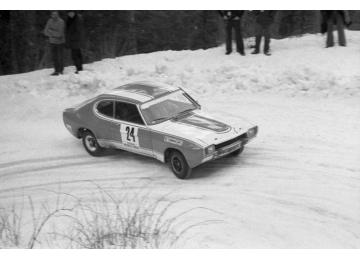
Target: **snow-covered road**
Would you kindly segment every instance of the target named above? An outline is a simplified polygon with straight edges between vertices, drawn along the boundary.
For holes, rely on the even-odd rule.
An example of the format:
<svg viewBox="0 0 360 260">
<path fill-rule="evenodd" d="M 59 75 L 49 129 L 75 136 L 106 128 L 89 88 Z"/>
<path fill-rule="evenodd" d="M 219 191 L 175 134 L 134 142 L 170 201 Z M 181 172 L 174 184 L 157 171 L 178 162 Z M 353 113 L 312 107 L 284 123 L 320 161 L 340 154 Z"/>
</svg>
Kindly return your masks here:
<svg viewBox="0 0 360 260">
<path fill-rule="evenodd" d="M 336 48 L 326 53 L 318 46 L 323 39 L 317 35 L 288 40 L 274 41 L 274 53 L 273 57 L 224 56 L 222 47 L 205 51 L 161 52 L 152 54 L 129 56 L 114 60 L 109 60 L 87 65 L 87 71 L 78 76 L 68 75 L 48 79 L 49 70 L 14 76 L 0 77 L 1 104 L 0 153 L 0 206 L 6 207 L 28 195 L 36 201 L 52 198 L 48 192 L 59 190 L 87 198 L 94 196 L 94 183 L 114 192 L 127 190 L 144 189 L 161 196 L 170 192 L 173 198 L 196 198 L 190 205 L 212 209 L 217 212 L 195 211 L 191 217 L 198 220 L 216 218 L 224 222 L 196 229 L 178 247 L 210 248 L 360 248 L 360 77 L 360 47 L 351 44 L 360 40 L 360 33 L 351 33 L 349 48 Z M 63 126 L 61 112 L 66 107 L 104 90 L 113 87 L 116 83 L 149 78 L 169 83 L 185 85 L 199 100 L 205 110 L 220 117 L 235 121 L 240 115 L 259 125 L 259 136 L 248 145 L 241 157 L 227 157 L 203 165 L 195 169 L 192 179 L 185 181 L 176 179 L 166 166 L 155 160 L 121 151 L 112 151 L 106 156 L 98 158 L 90 157 L 83 148 L 81 142 L 71 136 Z M 327 55 L 332 57 L 332 62 L 322 63 Z M 311 61 L 305 62 L 306 57 L 312 57 Z M 181 203 L 184 208 L 189 207 L 186 203 Z"/>
</svg>

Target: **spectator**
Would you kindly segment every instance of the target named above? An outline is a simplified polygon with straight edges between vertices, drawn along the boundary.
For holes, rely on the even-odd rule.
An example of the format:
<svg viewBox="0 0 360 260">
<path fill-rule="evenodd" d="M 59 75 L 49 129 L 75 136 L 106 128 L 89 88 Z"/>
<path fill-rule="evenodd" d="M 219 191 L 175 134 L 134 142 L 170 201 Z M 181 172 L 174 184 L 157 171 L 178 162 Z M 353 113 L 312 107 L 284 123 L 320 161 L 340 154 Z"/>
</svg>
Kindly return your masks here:
<svg viewBox="0 0 360 260">
<path fill-rule="evenodd" d="M 261 38 L 264 37 L 264 54 L 268 56 L 271 55 L 270 50 L 271 27 L 272 23 L 273 24 L 276 11 L 266 10 L 267 11 L 260 10 L 262 11 L 252 11 L 255 13 L 256 17 L 256 25 L 255 50 L 251 53 L 254 54 L 258 54 L 260 51 Z"/>
<path fill-rule="evenodd" d="M 322 18 L 321 29 L 322 33 L 323 33 L 327 32 L 327 36 L 326 47 L 334 47 L 334 43 L 333 28 L 335 24 L 338 32 L 338 42 L 340 46 L 346 46 L 346 41 L 344 29 L 344 24 L 349 27 L 351 23 L 350 18 L 348 11 L 339 10 L 324 10 L 326 11 L 321 11 Z"/>
<path fill-rule="evenodd" d="M 68 11 L 67 13 L 68 17 L 66 23 L 66 47 L 71 49 L 71 56 L 74 64 L 76 68 L 76 72 L 74 73 L 78 73 L 83 70 L 83 64 L 81 48 L 83 47 L 83 28 L 82 19 L 79 14 L 75 11 Z"/>
<path fill-rule="evenodd" d="M 244 13 L 244 11 L 234 10 L 236 11 L 219 11 L 220 15 L 221 15 L 225 22 L 226 28 L 226 55 L 229 55 L 232 51 L 232 29 L 236 30 L 235 31 L 235 32 L 237 51 L 239 53 L 243 56 L 245 55 L 244 48 L 241 25 L 241 19 Z"/>
<path fill-rule="evenodd" d="M 59 15 L 60 14 L 56 11 L 52 11 L 50 19 L 48 21 L 44 30 L 44 34 L 48 37 L 49 37 L 49 41 L 55 70 L 51 75 L 55 76 L 63 73 L 64 66 L 63 63 L 63 46 L 65 42 L 65 37 L 64 32 L 65 26 L 64 22 Z"/>
</svg>

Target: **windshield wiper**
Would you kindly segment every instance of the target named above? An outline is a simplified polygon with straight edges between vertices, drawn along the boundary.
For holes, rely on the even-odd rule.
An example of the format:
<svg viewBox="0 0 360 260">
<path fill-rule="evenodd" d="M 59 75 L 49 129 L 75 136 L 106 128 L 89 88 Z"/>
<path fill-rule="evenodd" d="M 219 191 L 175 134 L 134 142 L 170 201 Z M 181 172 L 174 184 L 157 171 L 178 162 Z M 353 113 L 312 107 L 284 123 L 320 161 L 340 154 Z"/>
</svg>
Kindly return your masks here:
<svg viewBox="0 0 360 260">
<path fill-rule="evenodd" d="M 175 116 L 165 117 L 160 117 L 155 119 L 151 121 L 152 123 L 153 124 L 159 121 L 166 120 L 171 119 L 169 118 L 174 118 L 176 119 L 181 116 L 196 109 L 197 108 L 189 108 L 191 109 L 187 109 L 179 113 Z"/>
<path fill-rule="evenodd" d="M 151 121 L 152 123 L 152 124 L 156 122 L 169 119 L 168 117 L 161 117 L 157 118 Z"/>
<path fill-rule="evenodd" d="M 190 108 L 188 109 L 187 109 L 177 114 L 174 118 L 177 119 L 179 117 L 192 111 L 196 109 L 194 108 Z"/>
</svg>

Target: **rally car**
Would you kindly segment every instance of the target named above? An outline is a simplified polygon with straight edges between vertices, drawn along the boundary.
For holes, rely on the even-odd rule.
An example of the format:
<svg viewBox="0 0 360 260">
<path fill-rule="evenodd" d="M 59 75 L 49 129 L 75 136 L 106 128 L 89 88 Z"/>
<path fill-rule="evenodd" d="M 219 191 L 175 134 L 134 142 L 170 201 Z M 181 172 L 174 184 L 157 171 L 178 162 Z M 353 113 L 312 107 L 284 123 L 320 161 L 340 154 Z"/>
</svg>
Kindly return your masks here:
<svg viewBox="0 0 360 260">
<path fill-rule="evenodd" d="M 181 88 L 177 87 L 148 82 L 137 82 L 118 87 L 107 93 L 99 95 L 76 106 L 64 110 L 63 115 L 64 124 L 71 134 L 80 139 L 81 138 L 86 151 L 93 156 L 100 156 L 106 148 L 116 148 L 155 158 L 169 165 L 175 176 L 181 179 L 189 178 L 193 168 L 201 164 L 230 154 L 237 155 L 243 151 L 245 145 L 257 135 L 258 127 L 247 123 L 242 125 L 234 126 L 218 121 L 202 112 L 200 104 Z"/>
</svg>

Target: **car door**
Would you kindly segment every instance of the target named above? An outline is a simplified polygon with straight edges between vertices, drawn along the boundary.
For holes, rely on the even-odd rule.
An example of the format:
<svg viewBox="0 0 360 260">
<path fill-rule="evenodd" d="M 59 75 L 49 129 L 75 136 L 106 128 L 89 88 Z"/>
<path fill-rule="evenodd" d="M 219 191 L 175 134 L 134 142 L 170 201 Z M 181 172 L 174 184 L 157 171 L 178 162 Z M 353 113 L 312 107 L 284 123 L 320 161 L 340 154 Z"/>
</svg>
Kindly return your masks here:
<svg viewBox="0 0 360 260">
<path fill-rule="evenodd" d="M 133 152 L 153 157 L 152 143 L 151 138 L 151 132 L 145 124 L 139 112 L 139 110 L 136 104 L 120 101 L 115 101 L 115 122 L 117 127 L 113 133 L 114 140 L 118 147 L 119 148 Z"/>
<path fill-rule="evenodd" d="M 113 133 L 117 128 L 117 126 L 114 122 L 115 106 L 115 100 L 111 99 L 100 99 L 99 101 L 95 102 L 93 111 L 95 115 L 92 125 L 91 129 L 94 133 L 100 145 L 104 147 L 112 147 L 117 148 L 113 143 L 114 138 Z"/>
</svg>

